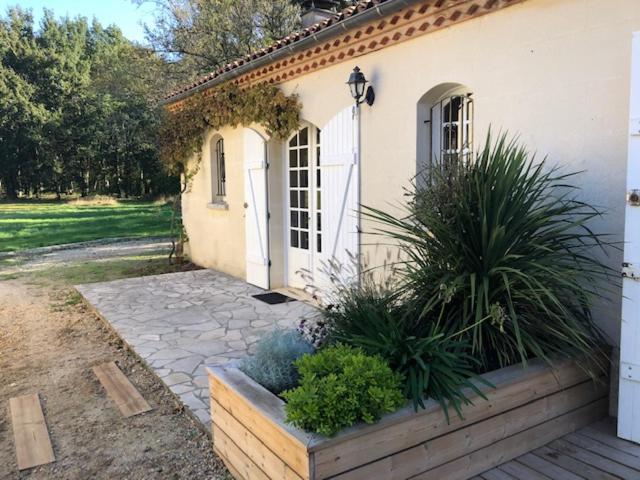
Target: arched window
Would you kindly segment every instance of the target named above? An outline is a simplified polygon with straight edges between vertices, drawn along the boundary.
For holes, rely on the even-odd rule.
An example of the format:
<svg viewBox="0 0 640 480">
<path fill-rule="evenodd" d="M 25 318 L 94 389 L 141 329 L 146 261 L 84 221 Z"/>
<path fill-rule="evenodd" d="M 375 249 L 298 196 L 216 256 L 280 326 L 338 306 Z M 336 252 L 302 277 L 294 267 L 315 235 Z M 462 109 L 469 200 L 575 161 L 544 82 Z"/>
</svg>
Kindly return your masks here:
<svg viewBox="0 0 640 480">
<path fill-rule="evenodd" d="M 221 200 L 226 194 L 226 177 L 225 160 L 224 139 L 219 136 L 215 136 L 211 141 L 210 147 L 211 161 L 212 189 L 212 200 L 213 202 Z"/>
<path fill-rule="evenodd" d="M 473 96 L 470 89 L 459 84 L 449 83 L 432 88 L 418 101 L 418 112 L 417 167 L 418 173 L 427 172 L 435 165 L 444 166 L 471 160 L 473 145 L 473 125 L 474 109 Z"/>
</svg>

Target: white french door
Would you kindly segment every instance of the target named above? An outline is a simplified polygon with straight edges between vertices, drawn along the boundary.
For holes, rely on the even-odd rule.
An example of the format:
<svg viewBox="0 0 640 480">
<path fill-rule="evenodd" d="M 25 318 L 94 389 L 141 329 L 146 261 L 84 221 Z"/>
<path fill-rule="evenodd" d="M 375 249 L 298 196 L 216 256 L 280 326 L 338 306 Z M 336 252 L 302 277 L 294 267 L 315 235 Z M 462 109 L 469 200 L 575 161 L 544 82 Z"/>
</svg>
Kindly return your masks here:
<svg viewBox="0 0 640 480">
<path fill-rule="evenodd" d="M 358 272 L 354 260 L 359 257 L 359 165 L 357 108 L 350 106 L 334 116 L 321 130 L 308 124 L 302 127 L 289 141 L 287 147 L 287 263 L 288 285 L 298 288 L 308 288 L 322 296 L 331 286 L 330 275 L 346 281 Z"/>
<path fill-rule="evenodd" d="M 636 32 L 633 37 L 630 107 L 630 121 L 627 175 L 627 185 L 628 195 L 625 216 L 625 241 L 624 250 L 622 315 L 620 353 L 620 372 L 618 418 L 618 436 L 640 443 L 640 202 L 638 198 L 640 194 L 640 32 Z"/>
<path fill-rule="evenodd" d="M 318 260 L 318 256 L 322 251 L 322 190 L 320 170 L 321 159 L 320 130 L 311 125 L 305 125 L 289 139 L 287 147 L 287 179 L 286 183 L 288 204 L 287 213 L 287 282 L 289 286 L 302 289 L 313 286 L 314 278 L 314 266 Z"/>
</svg>

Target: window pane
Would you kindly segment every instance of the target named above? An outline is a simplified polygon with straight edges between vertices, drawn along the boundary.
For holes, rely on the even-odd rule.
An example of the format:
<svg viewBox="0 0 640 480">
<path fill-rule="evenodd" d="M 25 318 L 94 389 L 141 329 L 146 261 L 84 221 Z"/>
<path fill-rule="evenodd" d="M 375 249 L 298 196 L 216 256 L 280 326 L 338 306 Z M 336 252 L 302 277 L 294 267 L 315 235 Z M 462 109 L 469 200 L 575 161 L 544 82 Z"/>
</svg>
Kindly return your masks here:
<svg viewBox="0 0 640 480">
<path fill-rule="evenodd" d="M 298 231 L 294 229 L 291 229 L 290 233 L 291 245 L 293 247 L 299 247 L 298 235 Z"/>
<path fill-rule="evenodd" d="M 319 211 L 322 208 L 321 203 L 321 193 L 322 192 L 318 191 L 315 193 L 317 194 L 316 203 L 316 207 Z"/>
<path fill-rule="evenodd" d="M 299 226 L 298 221 L 298 212 L 296 211 L 291 211 L 290 214 L 290 226 L 293 227 L 297 227 Z"/>
<path fill-rule="evenodd" d="M 317 234 L 316 244 L 317 246 L 317 252 L 320 253 L 322 252 L 322 236 L 321 234 Z"/>
<path fill-rule="evenodd" d="M 300 214 L 301 228 L 306 229 L 310 228 L 309 227 L 309 215 L 307 211 L 301 211 Z"/>
<path fill-rule="evenodd" d="M 300 167 L 307 167 L 308 165 L 308 149 L 302 149 L 299 151 L 300 159 L 299 163 Z"/>
<path fill-rule="evenodd" d="M 289 146 L 294 147 L 298 145 L 298 138 L 297 134 L 293 136 L 293 137 L 289 142 Z"/>
<path fill-rule="evenodd" d="M 319 189 L 321 186 L 321 173 L 320 169 L 317 169 L 316 172 L 316 185 Z"/>
<path fill-rule="evenodd" d="M 452 115 L 451 121 L 455 121 L 453 122 L 459 121 L 461 108 L 462 106 L 462 97 L 460 96 L 456 96 L 451 98 L 451 117 Z"/>
<path fill-rule="evenodd" d="M 309 246 L 309 233 L 306 231 L 301 231 L 300 234 L 300 248 L 308 250 Z"/>
<path fill-rule="evenodd" d="M 321 164 L 321 151 L 319 147 L 316 150 L 317 155 L 316 158 L 316 166 L 320 166 Z"/>
<path fill-rule="evenodd" d="M 305 209 L 308 208 L 308 191 L 300 191 L 300 207 Z"/>
<path fill-rule="evenodd" d="M 298 185 L 298 176 L 297 171 L 290 171 L 289 175 L 290 177 L 289 182 L 290 180 L 290 187 L 297 187 Z"/>
<path fill-rule="evenodd" d="M 318 212 L 316 215 L 316 227 L 317 231 L 321 231 L 322 230 L 321 221 L 321 213 Z"/>
<path fill-rule="evenodd" d="M 296 191 L 291 191 L 290 194 L 290 207 L 295 208 L 299 207 L 298 206 L 298 192 Z"/>
<path fill-rule="evenodd" d="M 298 154 L 297 150 L 290 150 L 289 153 L 289 163 L 290 167 L 295 168 L 297 167 L 298 163 Z"/>
<path fill-rule="evenodd" d="M 304 188 L 308 187 L 308 170 L 301 170 L 300 173 L 300 187 Z"/>
<path fill-rule="evenodd" d="M 321 131 L 320 129 L 316 129 L 316 142 L 319 146 L 321 142 Z"/>
<path fill-rule="evenodd" d="M 299 143 L 301 146 L 308 145 L 308 128 L 306 127 L 300 131 L 299 134 L 299 139 L 300 143 Z"/>
</svg>

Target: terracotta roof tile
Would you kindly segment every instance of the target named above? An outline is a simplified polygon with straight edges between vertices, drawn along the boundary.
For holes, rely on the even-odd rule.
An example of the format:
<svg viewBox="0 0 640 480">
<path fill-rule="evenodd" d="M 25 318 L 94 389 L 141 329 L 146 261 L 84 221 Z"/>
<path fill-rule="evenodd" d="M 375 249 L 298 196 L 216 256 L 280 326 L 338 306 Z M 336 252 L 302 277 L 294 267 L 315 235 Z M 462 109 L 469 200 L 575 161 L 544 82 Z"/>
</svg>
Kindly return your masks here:
<svg viewBox="0 0 640 480">
<path fill-rule="evenodd" d="M 241 58 L 222 66 L 189 84 L 184 85 L 168 94 L 164 99 L 167 100 L 192 90 L 216 78 L 222 74 L 233 70 L 252 61 L 270 54 L 285 47 L 295 43 L 330 26 L 337 24 L 355 15 L 384 3 L 390 2 L 395 0 L 362 0 L 357 4 L 347 8 L 338 13 L 333 17 L 291 34 L 269 45 Z"/>
</svg>

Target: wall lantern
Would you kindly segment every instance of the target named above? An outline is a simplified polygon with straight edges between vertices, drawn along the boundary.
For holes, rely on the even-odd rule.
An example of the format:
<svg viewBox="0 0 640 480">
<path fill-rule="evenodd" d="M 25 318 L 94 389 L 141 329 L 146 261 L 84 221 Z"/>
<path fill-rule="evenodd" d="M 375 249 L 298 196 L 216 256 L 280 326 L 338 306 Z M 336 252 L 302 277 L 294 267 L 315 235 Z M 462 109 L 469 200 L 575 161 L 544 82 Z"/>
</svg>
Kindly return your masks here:
<svg viewBox="0 0 640 480">
<path fill-rule="evenodd" d="M 365 87 L 368 82 L 358 66 L 356 66 L 350 75 L 347 83 L 349 86 L 352 97 L 356 100 L 356 105 L 359 105 L 364 102 L 371 106 L 374 102 L 375 98 L 375 94 L 372 86 L 368 86 L 365 94 Z M 362 98 L 364 94 L 364 100 Z"/>
</svg>

